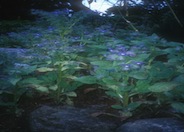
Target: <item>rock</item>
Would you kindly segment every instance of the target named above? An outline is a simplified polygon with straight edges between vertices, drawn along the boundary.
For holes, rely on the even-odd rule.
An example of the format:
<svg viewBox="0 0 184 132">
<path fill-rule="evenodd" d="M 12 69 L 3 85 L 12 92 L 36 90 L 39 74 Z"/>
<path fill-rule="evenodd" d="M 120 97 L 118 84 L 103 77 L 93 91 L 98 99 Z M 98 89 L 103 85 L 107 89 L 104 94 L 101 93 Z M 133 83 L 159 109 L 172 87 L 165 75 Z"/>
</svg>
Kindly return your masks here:
<svg viewBox="0 0 184 132">
<path fill-rule="evenodd" d="M 109 121 L 103 121 L 98 118 L 91 115 L 93 113 L 99 111 L 99 107 L 98 106 L 94 106 L 87 108 L 77 108 L 65 106 L 66 107 L 60 107 L 42 106 L 31 113 L 30 118 L 30 127 L 32 132 L 39 132 L 43 131 L 50 132 L 113 132 L 116 127 L 115 123 L 113 123 Z"/>
<path fill-rule="evenodd" d="M 184 122 L 178 120 L 173 118 L 156 118 L 152 119 L 144 119 L 131 122 L 128 122 L 119 127 L 116 132 L 184 132 Z"/>
</svg>

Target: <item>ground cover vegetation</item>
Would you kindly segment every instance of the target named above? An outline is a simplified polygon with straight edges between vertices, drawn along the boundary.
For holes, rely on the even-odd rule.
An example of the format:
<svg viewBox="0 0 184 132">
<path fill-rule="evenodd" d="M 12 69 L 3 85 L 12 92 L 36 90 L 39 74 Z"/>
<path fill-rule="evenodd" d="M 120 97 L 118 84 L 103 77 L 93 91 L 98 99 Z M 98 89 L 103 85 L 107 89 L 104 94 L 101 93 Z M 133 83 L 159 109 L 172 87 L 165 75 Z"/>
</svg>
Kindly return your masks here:
<svg viewBox="0 0 184 132">
<path fill-rule="evenodd" d="M 71 105 L 75 106 L 75 100 L 78 96 L 78 90 L 85 89 L 85 92 L 92 92 L 96 90 L 100 90 L 104 92 L 105 97 L 113 100 L 111 107 L 118 111 L 120 117 L 124 117 L 128 118 L 135 115 L 140 114 L 141 110 L 148 109 L 156 113 L 161 110 L 170 109 L 175 112 L 175 116 L 182 117 L 184 113 L 184 48 L 184 44 L 177 42 L 169 42 L 155 34 L 148 35 L 132 30 L 130 24 L 123 29 L 114 28 L 116 24 L 113 20 L 104 17 L 96 19 L 88 19 L 96 16 L 93 14 L 87 14 L 83 12 L 79 12 L 70 17 L 66 16 L 62 11 L 57 10 L 53 12 L 49 12 L 37 10 L 33 10 L 32 13 L 40 17 L 34 23 L 26 21 L 26 26 L 21 27 L 10 33 L 9 29 L 3 28 L 4 32 L 9 31 L 6 35 L 1 36 L 0 43 L 1 47 L 8 48 L 18 48 L 29 49 L 27 55 L 19 58 L 14 55 L 0 53 L 0 64 L 2 76 L 0 82 L 1 87 L 0 92 L 0 105 L 2 109 L 1 115 L 2 117 L 6 114 L 13 114 L 17 116 L 21 116 L 25 110 L 22 104 L 27 103 L 37 98 L 37 102 L 52 102 L 52 105 Z M 13 23 L 16 25 L 20 23 Z M 127 25 L 125 21 L 124 25 Z"/>
</svg>

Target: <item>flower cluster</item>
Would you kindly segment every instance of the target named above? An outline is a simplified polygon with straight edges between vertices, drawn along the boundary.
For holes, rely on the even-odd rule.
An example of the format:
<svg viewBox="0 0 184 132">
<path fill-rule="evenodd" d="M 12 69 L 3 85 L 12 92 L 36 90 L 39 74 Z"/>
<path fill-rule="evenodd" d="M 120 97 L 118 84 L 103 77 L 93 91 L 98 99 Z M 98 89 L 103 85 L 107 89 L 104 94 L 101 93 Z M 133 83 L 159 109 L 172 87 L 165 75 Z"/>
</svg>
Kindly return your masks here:
<svg viewBox="0 0 184 132">
<path fill-rule="evenodd" d="M 108 50 L 108 53 L 103 56 L 107 59 L 105 60 L 113 61 L 117 61 L 121 62 L 122 70 L 125 71 L 139 69 L 145 64 L 143 62 L 135 61 L 134 58 L 136 58 L 137 55 L 140 54 L 147 52 L 148 52 L 147 48 L 141 45 L 142 46 L 130 46 L 116 45 L 116 46 L 112 48 L 111 46 Z"/>
</svg>

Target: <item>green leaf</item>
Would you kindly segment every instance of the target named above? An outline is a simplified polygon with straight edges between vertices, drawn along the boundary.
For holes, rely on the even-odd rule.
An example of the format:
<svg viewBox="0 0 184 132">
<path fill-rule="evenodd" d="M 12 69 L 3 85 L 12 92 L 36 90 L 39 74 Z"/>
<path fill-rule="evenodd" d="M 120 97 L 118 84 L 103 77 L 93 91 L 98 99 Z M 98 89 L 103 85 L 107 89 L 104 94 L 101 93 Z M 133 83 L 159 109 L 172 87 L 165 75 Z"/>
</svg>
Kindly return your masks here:
<svg viewBox="0 0 184 132">
<path fill-rule="evenodd" d="M 148 88 L 150 91 L 155 92 L 164 92 L 169 91 L 173 89 L 179 85 L 178 83 L 172 82 L 158 82 L 160 83 L 156 83 Z"/>
<path fill-rule="evenodd" d="M 148 74 L 146 72 L 140 71 L 134 71 L 130 73 L 129 76 L 129 77 L 133 77 L 133 78 L 141 80 L 146 79 L 148 78 Z"/>
<path fill-rule="evenodd" d="M 64 94 L 68 95 L 66 96 L 73 97 L 77 97 L 77 94 L 74 92 L 68 92 Z"/>
<path fill-rule="evenodd" d="M 132 111 L 139 107 L 141 104 L 141 102 L 135 102 L 128 104 L 127 110 L 130 111 Z"/>
<path fill-rule="evenodd" d="M 141 62 L 146 60 L 150 55 L 151 54 L 139 54 L 136 56 L 137 57 L 133 59 L 133 61 L 137 61 Z"/>
<path fill-rule="evenodd" d="M 184 74 L 182 74 L 173 79 L 174 82 L 180 83 L 184 83 Z"/>
<path fill-rule="evenodd" d="M 107 69 L 111 69 L 112 67 L 112 62 L 108 61 L 94 61 L 90 63 L 93 65 L 95 65 L 101 67 L 99 68 Z"/>
<path fill-rule="evenodd" d="M 119 83 L 117 81 L 110 77 L 108 77 L 101 80 L 107 85 L 118 85 Z"/>
<path fill-rule="evenodd" d="M 112 105 L 110 106 L 114 109 L 122 110 L 124 108 L 120 105 Z"/>
<path fill-rule="evenodd" d="M 36 78 L 28 78 L 23 80 L 22 79 L 21 84 L 39 84 L 43 82 L 44 81 L 39 80 Z"/>
<path fill-rule="evenodd" d="M 136 82 L 136 86 L 134 90 L 136 91 L 134 92 L 141 93 L 145 93 L 150 92 L 148 88 L 150 85 L 148 80 L 139 80 Z"/>
<path fill-rule="evenodd" d="M 59 88 L 58 87 L 57 85 L 52 85 L 54 86 L 50 86 L 49 89 L 55 91 Z"/>
<path fill-rule="evenodd" d="M 105 93 L 109 96 L 114 98 L 118 98 L 118 96 L 116 92 L 112 91 L 106 91 Z"/>
<path fill-rule="evenodd" d="M 47 92 L 49 92 L 48 88 L 40 85 L 32 84 L 30 86 L 41 92 L 49 93 Z"/>
<path fill-rule="evenodd" d="M 108 48 L 104 45 L 87 45 L 88 47 L 97 49 L 101 49 L 104 50 L 102 49 L 106 50 Z"/>
<path fill-rule="evenodd" d="M 49 72 L 54 70 L 54 68 L 40 67 L 42 68 L 38 68 L 37 71 L 40 72 Z"/>
<path fill-rule="evenodd" d="M 91 84 L 95 84 L 97 81 L 95 77 L 91 76 L 83 76 L 81 77 L 75 77 L 74 80 L 77 81 L 82 82 L 80 83 Z"/>
<path fill-rule="evenodd" d="M 175 110 L 184 114 L 184 103 L 178 102 L 174 102 L 176 103 L 172 103 L 171 105 Z"/>
<path fill-rule="evenodd" d="M 10 78 L 9 81 L 11 84 L 15 86 L 22 78 L 20 77 L 13 77 L 15 78 Z"/>
<path fill-rule="evenodd" d="M 22 75 L 26 74 L 26 75 L 31 73 L 35 71 L 37 67 L 38 66 L 27 66 L 29 67 L 25 67 L 20 70 Z"/>
</svg>

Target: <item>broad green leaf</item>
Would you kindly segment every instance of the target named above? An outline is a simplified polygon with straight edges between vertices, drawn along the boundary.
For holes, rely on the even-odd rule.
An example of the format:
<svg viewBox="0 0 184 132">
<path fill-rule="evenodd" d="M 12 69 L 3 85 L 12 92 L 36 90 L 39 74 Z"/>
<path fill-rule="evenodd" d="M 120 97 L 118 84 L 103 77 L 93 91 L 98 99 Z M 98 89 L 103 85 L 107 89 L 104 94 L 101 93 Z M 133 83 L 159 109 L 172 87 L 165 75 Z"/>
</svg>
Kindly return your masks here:
<svg viewBox="0 0 184 132">
<path fill-rule="evenodd" d="M 134 90 L 134 91 L 138 93 L 145 93 L 150 92 L 148 88 L 150 85 L 148 80 L 139 80 L 136 82 L 136 86 Z"/>
<path fill-rule="evenodd" d="M 102 81 L 107 85 L 115 85 L 119 84 L 118 81 L 117 81 L 110 77 L 107 78 L 102 79 Z"/>
<path fill-rule="evenodd" d="M 99 68 L 95 70 L 94 73 L 91 74 L 93 75 L 98 79 L 105 78 L 103 77 L 109 76 L 109 72 L 106 70 Z"/>
<path fill-rule="evenodd" d="M 101 67 L 99 68 L 108 69 L 110 68 L 111 70 L 112 66 L 112 62 L 106 61 L 94 61 L 90 63 L 93 65 L 95 65 Z"/>
<path fill-rule="evenodd" d="M 118 96 L 116 92 L 112 91 L 106 91 L 105 93 L 109 96 L 114 98 L 118 98 Z"/>
<path fill-rule="evenodd" d="M 177 66 L 177 71 L 181 73 L 184 73 L 184 67 L 182 66 Z"/>
<path fill-rule="evenodd" d="M 68 92 L 64 94 L 68 95 L 66 96 L 73 97 L 77 97 L 77 94 L 74 92 Z"/>
<path fill-rule="evenodd" d="M 110 106 L 114 109 L 122 110 L 124 108 L 120 105 L 112 105 Z"/>
<path fill-rule="evenodd" d="M 61 69 L 61 71 L 64 71 L 70 68 L 69 66 L 63 66 Z"/>
<path fill-rule="evenodd" d="M 137 61 L 141 62 L 146 60 L 150 55 L 151 54 L 138 54 L 133 60 L 133 61 Z"/>
<path fill-rule="evenodd" d="M 148 78 L 148 74 L 146 72 L 140 71 L 134 71 L 130 73 L 129 76 L 129 77 L 133 77 L 133 78 L 141 80 L 146 79 Z"/>
<path fill-rule="evenodd" d="M 103 45 L 88 45 L 88 47 L 98 49 L 105 49 L 103 50 L 107 49 L 107 46 Z"/>
<path fill-rule="evenodd" d="M 128 105 L 127 110 L 130 111 L 132 111 L 139 107 L 141 104 L 141 102 L 133 102 L 129 104 Z"/>
<path fill-rule="evenodd" d="M 84 76 L 80 77 L 73 78 L 75 79 L 73 80 L 77 81 L 87 84 L 95 84 L 97 81 L 95 77 L 91 76 Z"/>
<path fill-rule="evenodd" d="M 15 86 L 22 78 L 20 77 L 12 77 L 14 78 L 10 78 L 9 81 L 11 84 Z"/>
<path fill-rule="evenodd" d="M 29 67 L 25 67 L 20 70 L 22 72 L 20 73 L 24 75 L 25 73 L 26 75 L 35 71 L 37 67 L 38 66 L 27 66 Z"/>
<path fill-rule="evenodd" d="M 48 88 L 40 85 L 32 84 L 30 86 L 41 92 L 45 92 L 48 93 L 49 92 Z"/>
<path fill-rule="evenodd" d="M 43 82 L 43 81 L 40 80 L 36 78 L 28 78 L 23 80 L 22 79 L 21 84 L 39 84 Z"/>
<path fill-rule="evenodd" d="M 54 63 L 54 66 L 60 65 L 64 63 L 62 61 L 58 61 Z"/>
<path fill-rule="evenodd" d="M 184 74 L 182 74 L 173 79 L 174 82 L 180 83 L 184 83 Z"/>
<path fill-rule="evenodd" d="M 38 68 L 37 71 L 40 72 L 49 72 L 54 70 L 54 68 L 42 67 L 40 68 Z"/>
<path fill-rule="evenodd" d="M 172 103 L 171 105 L 175 110 L 184 114 L 184 103 L 178 102 L 174 102 L 176 103 Z"/>
<path fill-rule="evenodd" d="M 54 86 L 50 86 L 49 89 L 55 91 L 59 88 L 58 87 L 57 85 L 52 85 Z"/>
<path fill-rule="evenodd" d="M 160 83 L 156 83 L 148 88 L 150 91 L 155 92 L 164 92 L 169 91 L 173 89 L 179 85 L 178 83 L 172 82 L 158 82 Z"/>
<path fill-rule="evenodd" d="M 48 72 L 43 75 L 38 77 L 40 78 L 37 78 L 47 84 L 51 83 L 51 85 L 54 81 L 58 80 L 56 79 L 58 78 L 56 73 L 54 72 Z"/>
</svg>

